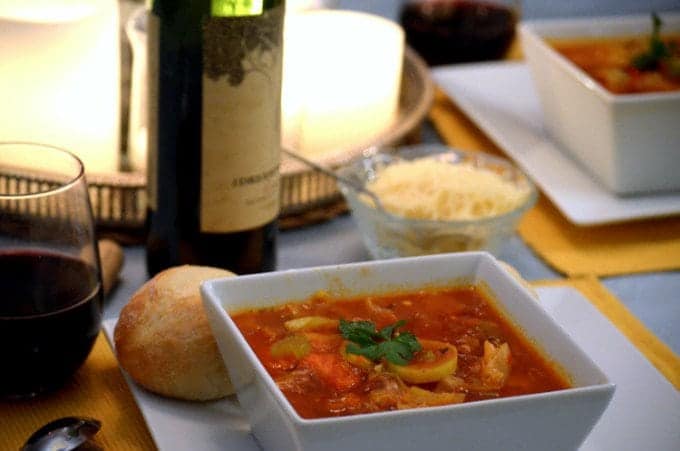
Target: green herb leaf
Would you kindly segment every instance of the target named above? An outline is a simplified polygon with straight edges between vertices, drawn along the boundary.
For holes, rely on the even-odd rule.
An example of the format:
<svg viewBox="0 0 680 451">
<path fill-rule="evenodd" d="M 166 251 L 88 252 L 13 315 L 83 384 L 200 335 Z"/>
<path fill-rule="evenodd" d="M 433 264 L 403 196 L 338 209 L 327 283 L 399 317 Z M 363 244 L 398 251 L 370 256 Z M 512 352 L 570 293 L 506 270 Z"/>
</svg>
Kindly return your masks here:
<svg viewBox="0 0 680 451">
<path fill-rule="evenodd" d="M 653 27 L 648 49 L 644 52 L 634 56 L 631 61 L 632 66 L 639 70 L 644 71 L 653 70 L 657 68 L 661 60 L 670 56 L 671 52 L 667 45 L 661 40 L 660 31 L 663 23 L 658 15 L 654 12 L 652 15 L 652 23 Z"/>
<path fill-rule="evenodd" d="M 399 332 L 398 329 L 405 325 L 407 321 L 401 320 L 378 331 L 371 321 L 347 321 L 340 318 L 339 329 L 343 337 L 351 342 L 346 346 L 346 352 L 363 356 L 373 361 L 378 361 L 383 358 L 396 365 L 406 365 L 422 347 L 413 333 L 406 331 Z"/>
<path fill-rule="evenodd" d="M 367 358 L 372 361 L 376 361 L 380 359 L 383 355 L 383 351 L 378 344 L 369 345 L 364 347 L 360 347 L 354 343 L 349 343 L 346 348 L 346 352 L 353 354 L 361 355 Z"/>
<path fill-rule="evenodd" d="M 389 325 L 381 329 L 379 333 L 380 337 L 384 340 L 388 340 L 389 341 L 392 337 L 394 333 L 395 330 L 399 328 L 404 326 L 407 322 L 404 320 L 400 320 L 395 323 L 391 325 Z"/>
<path fill-rule="evenodd" d="M 367 346 L 375 343 L 374 337 L 375 333 L 375 325 L 369 321 L 355 321 L 351 322 L 340 318 L 339 327 L 340 331 L 343 337 L 361 346 Z"/>
</svg>

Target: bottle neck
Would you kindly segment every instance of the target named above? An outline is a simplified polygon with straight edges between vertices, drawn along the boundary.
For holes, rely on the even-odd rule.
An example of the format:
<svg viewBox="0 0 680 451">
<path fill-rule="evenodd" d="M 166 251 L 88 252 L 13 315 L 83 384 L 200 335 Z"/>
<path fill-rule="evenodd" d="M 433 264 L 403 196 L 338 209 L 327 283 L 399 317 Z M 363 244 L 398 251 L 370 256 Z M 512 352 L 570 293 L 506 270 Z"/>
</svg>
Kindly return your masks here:
<svg viewBox="0 0 680 451">
<path fill-rule="evenodd" d="M 180 15 L 186 18 L 190 17 L 194 17 L 198 18 L 206 16 L 217 17 L 251 17 L 261 15 L 267 11 L 280 6 L 285 6 L 285 0 L 171 0 L 147 0 L 148 7 L 153 13 L 162 18 L 171 18 L 174 16 Z"/>
</svg>

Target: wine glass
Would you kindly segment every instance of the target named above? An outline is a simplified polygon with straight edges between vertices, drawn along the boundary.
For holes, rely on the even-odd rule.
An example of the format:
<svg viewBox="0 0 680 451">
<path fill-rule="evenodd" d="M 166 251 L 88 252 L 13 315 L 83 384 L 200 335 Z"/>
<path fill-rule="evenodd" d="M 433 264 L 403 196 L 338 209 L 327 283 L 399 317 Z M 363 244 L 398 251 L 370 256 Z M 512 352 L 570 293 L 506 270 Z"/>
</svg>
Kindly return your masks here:
<svg viewBox="0 0 680 451">
<path fill-rule="evenodd" d="M 101 272 L 92 214 L 83 166 L 79 159 L 67 151 L 44 145 L 28 143 L 0 143 L 0 298 L 0 356 L 3 368 L 0 372 L 0 398 L 25 398 L 56 389 L 63 385 L 81 365 L 89 354 L 100 329 L 102 312 L 102 293 Z"/>
</svg>

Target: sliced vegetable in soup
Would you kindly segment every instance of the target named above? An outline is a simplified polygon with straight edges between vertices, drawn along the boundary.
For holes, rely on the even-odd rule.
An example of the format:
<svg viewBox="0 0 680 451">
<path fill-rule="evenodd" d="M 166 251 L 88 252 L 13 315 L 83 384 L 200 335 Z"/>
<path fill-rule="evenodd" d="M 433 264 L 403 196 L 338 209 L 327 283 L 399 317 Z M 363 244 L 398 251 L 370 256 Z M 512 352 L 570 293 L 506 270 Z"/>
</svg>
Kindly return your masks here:
<svg viewBox="0 0 680 451">
<path fill-rule="evenodd" d="M 303 302 L 295 302 L 271 308 L 242 311 L 231 316 L 256 354 L 300 416 L 307 418 L 316 418 L 428 406 L 436 406 L 564 389 L 571 385 L 566 377 L 550 362 L 497 310 L 481 288 L 474 285 L 334 300 L 322 292 Z"/>
<path fill-rule="evenodd" d="M 551 45 L 561 54 L 580 68 L 610 91 L 616 94 L 648 93 L 680 90 L 680 33 L 661 35 L 662 20 L 656 15 L 652 14 L 652 36 L 637 36 L 588 39 L 551 40 Z"/>
</svg>

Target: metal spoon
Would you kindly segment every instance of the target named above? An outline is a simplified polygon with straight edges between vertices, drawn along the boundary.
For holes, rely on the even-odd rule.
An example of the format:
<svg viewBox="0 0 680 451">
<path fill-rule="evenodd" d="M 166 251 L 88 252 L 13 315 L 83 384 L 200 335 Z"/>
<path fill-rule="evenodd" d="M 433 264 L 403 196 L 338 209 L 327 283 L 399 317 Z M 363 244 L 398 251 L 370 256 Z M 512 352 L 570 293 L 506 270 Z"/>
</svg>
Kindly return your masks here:
<svg viewBox="0 0 680 451">
<path fill-rule="evenodd" d="M 370 197 L 377 209 L 386 212 L 386 211 L 378 196 L 373 192 L 362 185 L 338 174 L 332 170 L 318 164 L 289 150 L 282 148 L 282 152 L 288 156 L 322 173 L 331 177 L 337 181 L 346 185 L 357 191 L 365 194 Z"/>
<path fill-rule="evenodd" d="M 21 451 L 70 451 L 76 449 L 90 440 L 98 432 L 101 427 L 101 422 L 95 419 L 86 417 L 65 417 L 50 422 L 43 426 L 32 434 L 21 449 Z"/>
</svg>

